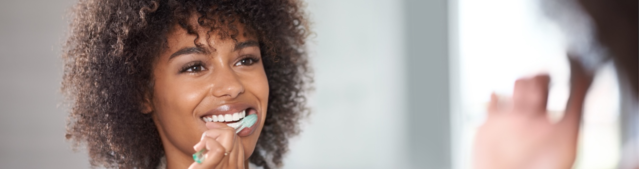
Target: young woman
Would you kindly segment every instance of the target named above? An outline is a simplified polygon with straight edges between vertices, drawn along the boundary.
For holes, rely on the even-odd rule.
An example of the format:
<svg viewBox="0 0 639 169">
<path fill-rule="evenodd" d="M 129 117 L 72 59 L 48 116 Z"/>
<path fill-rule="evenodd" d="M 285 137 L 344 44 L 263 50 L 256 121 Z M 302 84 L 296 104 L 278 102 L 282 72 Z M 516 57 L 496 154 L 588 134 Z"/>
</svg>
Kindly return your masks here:
<svg viewBox="0 0 639 169">
<path fill-rule="evenodd" d="M 291 0 L 214 0 L 210 1 L 194 0 L 117 1 L 113 0 L 81 0 L 74 9 L 74 14 L 63 56 L 65 65 L 62 89 L 68 98 L 71 108 L 66 137 L 77 145 L 87 145 L 92 166 L 103 166 L 109 168 L 247 168 L 249 163 L 266 168 L 282 165 L 282 156 L 287 152 L 288 139 L 299 132 L 298 121 L 307 114 L 304 92 L 310 79 L 304 42 L 309 32 L 307 21 L 299 1 Z M 259 118 L 254 125 L 238 132 L 226 125 L 254 113 Z M 200 163 L 194 162 L 192 155 L 200 150 L 204 152 L 204 160 Z"/>
</svg>

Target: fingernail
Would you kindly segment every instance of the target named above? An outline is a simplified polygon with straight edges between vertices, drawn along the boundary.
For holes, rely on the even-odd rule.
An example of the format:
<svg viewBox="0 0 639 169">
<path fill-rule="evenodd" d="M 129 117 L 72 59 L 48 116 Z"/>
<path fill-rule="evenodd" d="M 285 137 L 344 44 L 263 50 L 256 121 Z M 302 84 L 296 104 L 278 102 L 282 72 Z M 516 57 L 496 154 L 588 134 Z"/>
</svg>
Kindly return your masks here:
<svg viewBox="0 0 639 169">
<path fill-rule="evenodd" d="M 200 142 L 199 142 L 193 146 L 193 149 L 197 151 L 198 150 L 197 147 L 202 143 Z"/>
</svg>

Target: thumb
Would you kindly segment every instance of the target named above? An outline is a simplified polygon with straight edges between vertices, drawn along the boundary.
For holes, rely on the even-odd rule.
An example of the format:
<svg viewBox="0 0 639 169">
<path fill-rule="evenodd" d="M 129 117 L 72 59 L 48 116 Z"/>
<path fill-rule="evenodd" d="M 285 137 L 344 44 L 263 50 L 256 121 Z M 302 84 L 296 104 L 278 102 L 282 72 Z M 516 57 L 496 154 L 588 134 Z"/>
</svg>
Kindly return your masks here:
<svg viewBox="0 0 639 169">
<path fill-rule="evenodd" d="M 578 125 L 581 120 L 585 98 L 589 88 L 593 80 L 593 72 L 586 70 L 580 61 L 576 57 L 568 55 L 569 62 L 571 74 L 570 81 L 570 93 L 566 107 L 564 118 L 562 119 L 562 123 L 567 123 L 567 125 Z"/>
<path fill-rule="evenodd" d="M 239 136 L 238 138 L 238 156 L 238 161 L 237 159 L 238 165 L 237 163 L 238 168 L 243 168 L 241 169 L 247 168 L 249 167 L 244 165 L 246 164 L 245 160 L 245 154 L 243 145 Z"/>
</svg>

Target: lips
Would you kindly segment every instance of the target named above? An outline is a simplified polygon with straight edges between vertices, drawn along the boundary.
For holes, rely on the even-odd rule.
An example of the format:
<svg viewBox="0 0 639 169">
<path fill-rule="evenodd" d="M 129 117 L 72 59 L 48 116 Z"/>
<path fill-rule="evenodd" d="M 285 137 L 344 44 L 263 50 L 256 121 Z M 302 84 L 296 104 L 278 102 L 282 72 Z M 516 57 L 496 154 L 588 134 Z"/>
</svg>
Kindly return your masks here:
<svg viewBox="0 0 639 169">
<path fill-rule="evenodd" d="M 205 123 L 224 123 L 228 125 L 231 124 L 236 123 L 241 120 L 248 115 L 257 114 L 259 120 L 260 116 L 257 110 L 249 105 L 243 104 L 226 104 L 228 105 L 223 105 L 216 108 L 200 115 L 200 119 Z M 244 129 L 237 133 L 238 136 L 247 136 L 253 133 L 256 129 L 260 120 L 252 126 Z"/>
</svg>

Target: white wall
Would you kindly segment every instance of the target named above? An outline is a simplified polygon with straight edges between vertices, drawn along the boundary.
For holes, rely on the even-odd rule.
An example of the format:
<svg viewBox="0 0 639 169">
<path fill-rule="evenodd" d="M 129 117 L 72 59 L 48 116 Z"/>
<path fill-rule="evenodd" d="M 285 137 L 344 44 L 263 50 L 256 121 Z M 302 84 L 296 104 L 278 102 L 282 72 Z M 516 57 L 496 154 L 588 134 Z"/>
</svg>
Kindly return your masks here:
<svg viewBox="0 0 639 169">
<path fill-rule="evenodd" d="M 64 37 L 63 35 L 67 24 L 63 17 L 73 2 L 73 0 L 57 1 L 40 0 L 36 1 L 4 0 L 0 2 L 0 168 L 89 168 L 89 163 L 85 150 L 74 154 L 65 138 L 65 129 L 67 113 L 66 109 L 57 106 L 63 101 L 59 91 L 62 74 L 61 47 Z"/>
<path fill-rule="evenodd" d="M 313 108 L 312 114 L 303 127 L 303 133 L 292 141 L 290 151 L 285 160 L 284 167 L 293 169 L 300 168 L 310 169 L 317 168 L 405 168 L 407 155 L 405 146 L 406 141 L 406 116 L 403 38 L 402 0 L 308 0 L 308 10 L 314 23 L 313 28 L 316 35 L 310 44 L 312 62 L 315 73 L 315 84 L 316 90 L 310 100 Z"/>
</svg>

